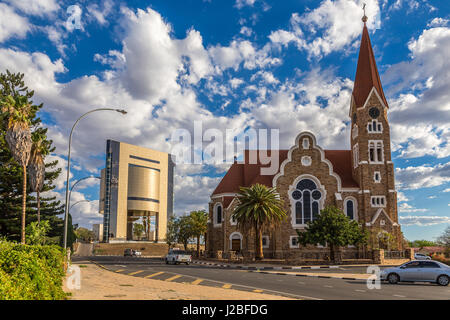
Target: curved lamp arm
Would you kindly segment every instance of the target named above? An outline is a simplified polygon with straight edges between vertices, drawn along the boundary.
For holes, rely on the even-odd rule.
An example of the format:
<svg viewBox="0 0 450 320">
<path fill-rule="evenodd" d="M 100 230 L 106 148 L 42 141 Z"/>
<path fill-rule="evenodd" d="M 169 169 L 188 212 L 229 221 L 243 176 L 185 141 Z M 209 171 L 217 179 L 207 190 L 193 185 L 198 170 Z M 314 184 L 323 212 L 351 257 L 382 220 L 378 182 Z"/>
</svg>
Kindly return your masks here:
<svg viewBox="0 0 450 320">
<path fill-rule="evenodd" d="M 68 221 L 69 201 L 69 195 L 70 173 L 70 164 L 71 144 L 73 132 L 76 126 L 80 120 L 89 114 L 98 111 L 115 111 L 120 113 L 124 115 L 128 113 L 124 109 L 105 108 L 98 108 L 93 110 L 92 110 L 85 113 L 78 118 L 72 127 L 69 138 L 69 145 L 67 161 L 67 170 L 66 185 L 65 202 L 65 206 L 64 229 L 64 249 L 68 248 L 67 247 L 67 227 Z"/>
</svg>

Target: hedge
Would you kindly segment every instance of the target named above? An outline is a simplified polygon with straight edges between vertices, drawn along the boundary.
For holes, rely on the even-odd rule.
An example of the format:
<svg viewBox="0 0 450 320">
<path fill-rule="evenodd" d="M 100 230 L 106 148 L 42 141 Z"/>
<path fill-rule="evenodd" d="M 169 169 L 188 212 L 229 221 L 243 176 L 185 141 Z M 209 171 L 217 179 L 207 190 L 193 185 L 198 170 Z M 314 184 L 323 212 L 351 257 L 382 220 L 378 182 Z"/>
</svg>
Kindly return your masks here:
<svg viewBox="0 0 450 320">
<path fill-rule="evenodd" d="M 0 241 L 0 300 L 46 300 L 65 299 L 67 295 L 62 288 L 62 283 L 64 275 L 64 252 L 61 247 L 53 245 L 49 246 L 31 245 L 25 245 L 2 241 Z"/>
</svg>

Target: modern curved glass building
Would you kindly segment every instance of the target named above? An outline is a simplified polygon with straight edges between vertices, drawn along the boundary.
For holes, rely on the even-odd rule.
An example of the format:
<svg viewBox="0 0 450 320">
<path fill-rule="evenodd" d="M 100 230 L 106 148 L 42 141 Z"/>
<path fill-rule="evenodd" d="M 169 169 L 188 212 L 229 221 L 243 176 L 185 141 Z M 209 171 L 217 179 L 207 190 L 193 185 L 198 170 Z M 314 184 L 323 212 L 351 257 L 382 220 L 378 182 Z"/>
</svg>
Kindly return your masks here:
<svg viewBox="0 0 450 320">
<path fill-rule="evenodd" d="M 103 242 L 147 241 L 164 242 L 166 235 L 168 217 L 173 214 L 173 185 L 174 163 L 170 154 L 125 143 L 111 140 L 107 140 L 106 153 L 106 166 L 101 173 L 100 201 L 99 210 L 104 216 L 103 231 Z"/>
</svg>

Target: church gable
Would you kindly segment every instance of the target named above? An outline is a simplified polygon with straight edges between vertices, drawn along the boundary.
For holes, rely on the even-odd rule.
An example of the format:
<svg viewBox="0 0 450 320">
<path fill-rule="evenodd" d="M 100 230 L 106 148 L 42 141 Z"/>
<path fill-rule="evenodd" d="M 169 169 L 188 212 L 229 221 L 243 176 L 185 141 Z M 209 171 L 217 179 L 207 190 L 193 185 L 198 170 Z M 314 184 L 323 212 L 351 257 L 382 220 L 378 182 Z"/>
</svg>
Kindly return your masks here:
<svg viewBox="0 0 450 320">
<path fill-rule="evenodd" d="M 297 136 L 295 145 L 289 150 L 287 159 L 281 164 L 280 171 L 273 179 L 273 184 L 284 199 L 285 203 L 289 203 L 289 192 L 300 176 L 308 177 L 315 181 L 317 186 L 322 186 L 326 192 L 326 203 L 333 203 L 335 198 L 335 193 L 340 192 L 342 187 L 340 177 L 333 171 L 333 167 L 330 161 L 325 158 L 325 152 L 316 143 L 316 139 L 312 133 L 304 132 Z"/>
</svg>

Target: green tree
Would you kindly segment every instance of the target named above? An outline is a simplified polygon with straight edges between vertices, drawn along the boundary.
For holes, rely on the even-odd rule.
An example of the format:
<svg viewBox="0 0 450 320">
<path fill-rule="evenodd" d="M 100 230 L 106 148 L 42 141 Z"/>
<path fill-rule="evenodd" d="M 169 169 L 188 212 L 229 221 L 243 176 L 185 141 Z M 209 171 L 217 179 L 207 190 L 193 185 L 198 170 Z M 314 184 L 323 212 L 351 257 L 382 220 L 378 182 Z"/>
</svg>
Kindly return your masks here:
<svg viewBox="0 0 450 320">
<path fill-rule="evenodd" d="M 179 217 L 176 221 L 178 233 L 177 238 L 178 242 L 182 243 L 184 247 L 185 250 L 187 250 L 188 243 L 190 238 L 193 236 L 192 233 L 190 220 L 190 216 L 181 216 L 183 217 Z"/>
<path fill-rule="evenodd" d="M 78 239 L 85 242 L 89 242 L 93 240 L 95 237 L 95 235 L 93 231 L 86 228 L 80 227 L 75 230 L 74 231 L 77 238 Z"/>
<path fill-rule="evenodd" d="M 445 230 L 442 235 L 437 238 L 437 243 L 440 245 L 445 246 L 446 250 L 445 253 L 448 258 L 450 255 L 450 226 L 448 226 Z"/>
<path fill-rule="evenodd" d="M 30 194 L 33 190 L 23 183 L 24 169 L 14 158 L 6 140 L 7 127 L 5 124 L 7 117 L 5 116 L 0 127 L 0 234 L 5 236 L 9 239 L 15 241 L 20 240 L 22 236 L 21 232 L 20 215 L 23 199 L 23 191 L 24 187 L 28 189 L 26 193 L 26 222 L 27 224 L 37 220 L 37 206 L 39 206 L 40 218 L 45 220 L 49 220 L 51 227 L 49 233 L 49 237 L 60 237 L 62 228 L 62 219 L 57 216 L 63 213 L 63 206 L 60 201 L 56 201 L 56 196 L 46 196 L 40 197 L 38 202 L 35 197 Z M 32 140 L 36 134 L 42 135 L 46 134 L 47 129 L 42 127 L 41 120 L 36 114 L 44 105 L 35 105 L 30 101 L 35 92 L 28 90 L 23 81 L 24 74 L 12 74 L 8 71 L 4 74 L 0 74 L 0 101 L 7 99 L 9 95 L 15 99 L 27 98 L 30 106 L 30 115 L 29 117 Z M 55 187 L 53 183 L 61 173 L 61 169 L 57 168 L 58 161 L 56 160 L 45 164 L 45 174 L 44 183 L 41 193 L 53 190 Z M 51 140 L 46 140 L 42 143 L 46 145 L 49 153 L 54 151 Z M 31 176 L 30 167 L 28 169 Z M 4 105 L 0 105 L 2 109 Z"/>
<path fill-rule="evenodd" d="M 169 249 L 169 251 L 172 246 L 178 242 L 178 225 L 177 220 L 175 216 L 171 215 L 167 223 L 166 243 L 168 244 Z"/>
<path fill-rule="evenodd" d="M 336 252 L 341 246 L 354 245 L 358 245 L 366 243 L 368 238 L 368 232 L 362 229 L 356 221 L 350 220 L 347 216 L 343 214 L 341 210 L 333 206 L 329 206 L 322 210 L 318 218 L 313 221 L 308 223 L 304 232 L 297 230 L 299 243 L 305 246 L 308 244 L 314 244 L 329 245 L 330 251 L 330 260 L 334 262 L 341 259 L 336 259 Z"/>
<path fill-rule="evenodd" d="M 410 243 L 410 247 L 414 248 L 418 248 L 429 247 L 436 246 L 437 244 L 437 243 L 432 241 L 426 240 L 415 240 L 411 242 Z"/>
<path fill-rule="evenodd" d="M 49 153 L 51 149 L 51 141 L 47 141 L 46 133 L 47 129 L 40 128 L 32 133 L 32 144 L 30 162 L 28 166 L 29 173 L 30 187 L 32 191 L 36 192 L 37 196 L 37 219 L 38 225 L 40 222 L 40 193 L 44 186 L 45 178 L 45 166 L 44 159 Z"/>
<path fill-rule="evenodd" d="M 139 223 L 134 223 L 133 226 L 133 232 L 135 236 L 139 239 L 141 238 L 144 232 L 144 225 L 143 225 Z"/>
<path fill-rule="evenodd" d="M 30 157 L 32 143 L 30 127 L 31 106 L 26 96 L 20 96 L 14 97 L 10 95 L 2 97 L 0 102 L 1 108 L 1 117 L 6 133 L 5 138 L 14 159 L 23 169 L 22 207 L 21 232 L 21 243 L 25 245 L 26 209 L 26 201 L 27 191 L 26 187 L 27 175 L 27 167 Z"/>
<path fill-rule="evenodd" d="M 47 234 L 51 227 L 49 221 L 46 220 L 41 223 L 36 222 L 32 222 L 28 224 L 26 228 L 27 244 L 34 245 L 45 245 L 47 241 Z"/>
<path fill-rule="evenodd" d="M 233 212 L 233 219 L 236 220 L 238 228 L 245 231 L 252 230 L 255 232 L 255 247 L 256 253 L 255 258 L 259 260 L 263 259 L 262 233 L 264 228 L 272 228 L 278 225 L 286 218 L 286 214 L 283 209 L 283 203 L 275 188 L 269 188 L 260 184 L 256 184 L 250 187 L 241 187 L 240 191 L 237 195 L 238 203 Z"/>
<path fill-rule="evenodd" d="M 200 239 L 207 231 L 207 227 L 208 215 L 205 210 L 202 210 L 198 211 L 192 211 L 189 216 L 190 220 L 189 219 L 191 235 L 196 238 L 197 242 L 197 257 L 201 256 L 200 255 Z"/>
</svg>

